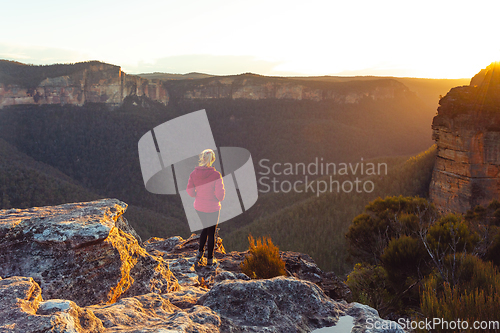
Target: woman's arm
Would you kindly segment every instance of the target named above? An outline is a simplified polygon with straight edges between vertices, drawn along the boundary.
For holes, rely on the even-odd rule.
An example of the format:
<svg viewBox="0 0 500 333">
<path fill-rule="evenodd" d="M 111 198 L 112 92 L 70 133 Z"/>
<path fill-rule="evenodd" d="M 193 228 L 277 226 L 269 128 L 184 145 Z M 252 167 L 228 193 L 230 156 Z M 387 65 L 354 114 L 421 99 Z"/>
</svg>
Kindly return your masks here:
<svg viewBox="0 0 500 333">
<path fill-rule="evenodd" d="M 188 182 L 188 184 L 186 190 L 189 196 L 194 197 L 196 196 L 196 189 L 191 176 L 190 175 Z"/>
<path fill-rule="evenodd" d="M 215 181 L 215 195 L 219 201 L 223 201 L 225 196 L 225 190 L 222 177 Z"/>
</svg>

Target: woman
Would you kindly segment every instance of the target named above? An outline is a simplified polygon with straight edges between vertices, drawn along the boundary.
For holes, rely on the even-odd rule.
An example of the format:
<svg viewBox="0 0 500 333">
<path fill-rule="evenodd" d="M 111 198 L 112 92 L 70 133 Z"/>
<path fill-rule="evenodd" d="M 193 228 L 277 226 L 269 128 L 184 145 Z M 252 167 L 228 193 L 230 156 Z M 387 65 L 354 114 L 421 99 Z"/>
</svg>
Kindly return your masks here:
<svg viewBox="0 0 500 333">
<path fill-rule="evenodd" d="M 201 233 L 199 243 L 199 247 L 195 262 L 200 261 L 203 256 L 205 244 L 208 237 L 207 260 L 207 265 L 213 266 L 216 262 L 213 255 L 215 240 L 215 232 L 219 219 L 219 215 L 221 206 L 220 202 L 224 199 L 225 191 L 221 174 L 212 166 L 215 160 L 215 152 L 211 149 L 205 149 L 199 156 L 199 164 L 190 175 L 186 191 L 191 197 L 195 197 L 194 206 L 203 225 L 210 225 L 210 227 L 204 228 Z"/>
</svg>

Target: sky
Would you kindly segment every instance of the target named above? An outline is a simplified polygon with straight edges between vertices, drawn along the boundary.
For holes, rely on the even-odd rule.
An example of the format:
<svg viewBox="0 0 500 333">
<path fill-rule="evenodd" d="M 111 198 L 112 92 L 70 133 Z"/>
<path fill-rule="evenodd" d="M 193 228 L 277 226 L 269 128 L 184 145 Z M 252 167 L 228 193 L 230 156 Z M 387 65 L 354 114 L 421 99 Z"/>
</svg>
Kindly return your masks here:
<svg viewBox="0 0 500 333">
<path fill-rule="evenodd" d="M 273 76 L 358 75 L 441 78 L 469 78 L 494 61 L 500 60 L 500 51 L 498 17 L 498 1 L 443 1 L 435 0 L 403 1 L 399 0 L 355 1 L 280 1 L 195 0 L 183 1 L 154 0 L 144 1 L 87 0 L 77 2 L 69 0 L 22 1 L 0 0 L 0 58 L 33 64 L 71 63 L 90 60 L 97 60 L 121 66 L 123 71 L 130 74 L 159 72 L 180 73 L 200 72 L 217 75 L 239 74 L 249 72 Z"/>
</svg>

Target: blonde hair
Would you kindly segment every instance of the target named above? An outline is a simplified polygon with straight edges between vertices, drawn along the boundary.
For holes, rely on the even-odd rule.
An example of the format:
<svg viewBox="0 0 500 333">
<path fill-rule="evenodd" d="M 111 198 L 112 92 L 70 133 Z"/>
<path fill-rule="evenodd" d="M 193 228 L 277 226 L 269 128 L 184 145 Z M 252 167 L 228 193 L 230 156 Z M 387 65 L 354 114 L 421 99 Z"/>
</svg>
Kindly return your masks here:
<svg viewBox="0 0 500 333">
<path fill-rule="evenodd" d="M 210 167 L 213 163 L 215 160 L 215 154 L 213 150 L 211 149 L 207 149 L 200 153 L 199 156 L 199 166 L 203 166 Z"/>
</svg>

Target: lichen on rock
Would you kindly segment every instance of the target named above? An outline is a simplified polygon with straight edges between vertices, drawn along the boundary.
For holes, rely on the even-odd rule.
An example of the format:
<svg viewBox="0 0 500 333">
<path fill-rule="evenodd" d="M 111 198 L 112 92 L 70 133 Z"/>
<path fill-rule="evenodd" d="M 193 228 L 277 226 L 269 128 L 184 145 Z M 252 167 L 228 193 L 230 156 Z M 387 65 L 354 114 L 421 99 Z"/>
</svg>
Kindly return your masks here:
<svg viewBox="0 0 500 333">
<path fill-rule="evenodd" d="M 105 199 L 92 202 L 67 204 L 58 206 L 23 209 L 0 210 L 0 276 L 31 276 L 41 285 L 44 298 L 57 298 L 74 300 L 78 305 L 82 306 L 100 303 L 111 303 L 123 296 L 131 296 L 151 292 L 166 292 L 178 289 L 178 283 L 163 260 L 149 254 L 138 244 L 138 239 L 118 228 L 129 223 L 122 217 L 127 205 L 117 199 Z"/>
<path fill-rule="evenodd" d="M 24 333 L 35 332 L 104 332 L 104 328 L 101 321 L 88 309 L 81 308 L 71 301 L 67 300 L 57 300 L 43 301 L 40 287 L 32 278 L 16 276 L 0 280 L 0 332 Z"/>
<path fill-rule="evenodd" d="M 194 264 L 200 236 L 193 234 L 187 240 L 177 236 L 166 239 L 154 238 L 143 243 L 134 236 L 135 232 L 122 215 L 128 205 L 116 199 L 105 199 L 96 201 L 26 209 L 0 210 L 0 332 L 55 332 L 76 333 L 107 332 L 308 332 L 316 328 L 336 325 L 340 316 L 351 315 L 355 324 L 354 332 L 365 332 L 367 319 L 385 324 L 374 309 L 355 303 L 348 304 L 345 300 L 337 301 L 331 298 L 348 298 L 348 289 L 332 272 L 324 273 L 308 255 L 292 252 L 282 252 L 289 276 L 270 279 L 252 280 L 241 272 L 240 264 L 248 252 L 226 252 L 221 238 L 217 238 L 215 256 L 220 263 L 214 268 Z M 402 332 L 396 329 L 384 332 Z"/>
</svg>

